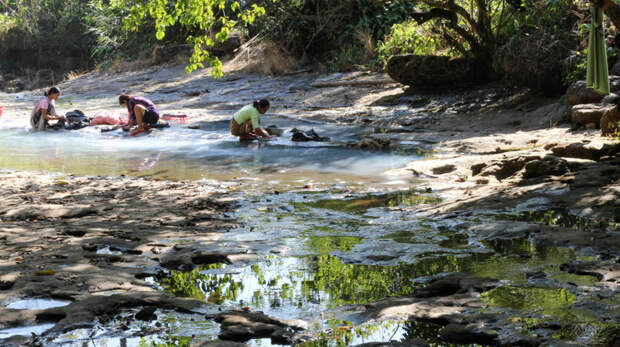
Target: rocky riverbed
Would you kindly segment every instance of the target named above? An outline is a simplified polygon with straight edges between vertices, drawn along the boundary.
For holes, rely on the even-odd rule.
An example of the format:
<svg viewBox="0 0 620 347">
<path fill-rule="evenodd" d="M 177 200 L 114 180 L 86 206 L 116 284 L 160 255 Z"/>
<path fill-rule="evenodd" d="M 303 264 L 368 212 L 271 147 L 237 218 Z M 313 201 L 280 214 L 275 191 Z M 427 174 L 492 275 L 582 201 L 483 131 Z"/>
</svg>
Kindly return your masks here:
<svg viewBox="0 0 620 347">
<path fill-rule="evenodd" d="M 64 83 L 58 108 L 80 108 L 88 114 L 113 108 L 120 91 L 149 96 L 168 112 L 187 114 L 197 130 L 210 137 L 213 126 L 256 97 L 270 96 L 274 105 L 270 120 L 292 119 L 312 127 L 348 129 L 347 137 L 338 134 L 329 151 L 355 150 L 367 157 L 382 152 L 411 161 L 375 172 L 370 164 L 345 172 L 328 167 L 299 170 L 294 162 L 264 162 L 227 173 L 227 162 L 219 160 L 206 171 L 172 170 L 165 177 L 157 174 L 157 160 L 142 178 L 130 170 L 109 171 L 110 162 L 89 161 L 74 171 L 71 166 L 38 166 L 54 172 L 36 173 L 37 166 L 4 152 L 0 206 L 0 334 L 12 335 L 3 344 L 68 345 L 107 337 L 138 344 L 141 338 L 156 337 L 156 341 L 216 346 L 285 344 L 408 345 L 446 344 L 527 345 L 574 343 L 585 345 L 615 345 L 619 337 L 620 226 L 620 145 L 612 139 L 600 137 L 598 130 L 571 130 L 569 107 L 560 99 L 542 98 L 523 91 L 493 85 L 465 88 L 448 92 L 408 89 L 382 76 L 363 72 L 327 75 L 301 73 L 275 77 L 231 73 L 218 82 L 200 73 L 184 77 L 179 66 L 135 72 L 108 74 L 94 72 Z M 5 106 L 1 121 L 22 126 L 36 94 L 0 94 L 0 104 Z M 22 327 L 38 327 L 17 335 L 6 331 Z M 286 151 L 300 149 L 281 142 Z M 345 152 L 336 162 L 353 154 Z"/>
</svg>

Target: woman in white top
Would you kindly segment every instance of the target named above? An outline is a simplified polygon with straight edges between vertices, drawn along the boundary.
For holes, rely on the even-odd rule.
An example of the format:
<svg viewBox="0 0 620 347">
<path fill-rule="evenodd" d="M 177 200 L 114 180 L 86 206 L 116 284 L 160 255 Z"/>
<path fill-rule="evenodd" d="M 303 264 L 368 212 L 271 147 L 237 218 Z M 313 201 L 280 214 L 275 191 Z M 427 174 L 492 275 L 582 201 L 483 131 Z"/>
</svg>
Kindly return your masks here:
<svg viewBox="0 0 620 347">
<path fill-rule="evenodd" d="M 54 126 L 64 124 L 65 118 L 56 114 L 55 105 L 55 100 L 60 96 L 60 90 L 56 87 L 51 87 L 39 101 L 32 113 L 30 122 L 34 131 L 42 131 L 51 127 L 48 121 L 53 120 L 59 121 Z"/>
</svg>

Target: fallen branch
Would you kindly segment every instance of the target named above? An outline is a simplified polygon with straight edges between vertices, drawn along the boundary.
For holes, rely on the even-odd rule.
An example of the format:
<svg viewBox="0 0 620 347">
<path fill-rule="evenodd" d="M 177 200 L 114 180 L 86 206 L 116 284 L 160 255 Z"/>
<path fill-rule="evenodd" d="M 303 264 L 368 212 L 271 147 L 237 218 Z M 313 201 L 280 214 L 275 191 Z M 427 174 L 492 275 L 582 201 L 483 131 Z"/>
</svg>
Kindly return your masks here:
<svg viewBox="0 0 620 347">
<path fill-rule="evenodd" d="M 364 81 L 343 81 L 331 82 L 315 83 L 310 86 L 317 88 L 335 87 L 348 86 L 371 86 L 376 85 L 395 84 L 399 82 L 390 79 L 384 79 L 386 80 Z"/>
</svg>

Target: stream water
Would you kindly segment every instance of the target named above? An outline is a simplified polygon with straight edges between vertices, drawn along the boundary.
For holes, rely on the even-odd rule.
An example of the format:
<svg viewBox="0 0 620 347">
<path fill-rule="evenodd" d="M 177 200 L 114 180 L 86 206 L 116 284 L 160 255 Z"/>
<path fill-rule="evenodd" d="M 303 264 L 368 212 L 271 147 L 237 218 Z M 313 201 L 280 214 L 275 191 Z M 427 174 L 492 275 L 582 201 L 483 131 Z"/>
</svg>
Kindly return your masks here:
<svg viewBox="0 0 620 347">
<path fill-rule="evenodd" d="M 303 121 L 294 118 L 274 115 L 264 117 L 263 123 L 276 125 L 287 130 L 294 128 L 313 129 L 332 140 L 325 143 L 297 143 L 290 141 L 290 134 L 266 143 L 241 144 L 229 134 L 228 115 L 206 115 L 191 120 L 200 122 L 200 130 L 188 129 L 185 124 L 174 124 L 169 128 L 136 138 L 128 137 L 119 130 L 105 133 L 96 128 L 59 132 L 31 133 L 24 118 L 4 118 L 0 124 L 0 168 L 55 172 L 62 174 L 115 176 L 126 175 L 177 180 L 229 180 L 240 178 L 252 182 L 240 197 L 242 202 L 236 216 L 245 226 L 223 236 L 220 241 L 222 247 L 244 244 L 261 256 L 261 262 L 240 266 L 217 264 L 188 272 L 172 271 L 165 277 L 153 279 L 153 285 L 166 292 L 202 300 L 214 305 L 214 310 L 247 306 L 281 318 L 304 319 L 323 340 L 315 346 L 341 346 L 418 337 L 437 343 L 437 328 L 409 322 L 366 322 L 357 306 L 390 296 L 411 294 L 439 273 L 458 272 L 510 281 L 504 292 L 488 292 L 486 300 L 499 309 L 523 316 L 533 309 L 542 310 L 554 319 L 562 319 L 581 324 L 585 315 L 593 328 L 586 332 L 564 332 L 567 338 L 579 333 L 587 341 L 601 335 L 601 323 L 594 312 L 568 310 L 576 298 L 562 291 L 566 283 L 588 287 L 596 281 L 593 277 L 567 274 L 559 269 L 560 264 L 589 256 L 567 248 L 536 245 L 527 240 L 508 240 L 490 243 L 466 231 L 465 226 L 514 215 L 509 210 L 496 217 L 487 211 L 453 219 L 434 220 L 418 217 L 415 207 L 441 202 L 435 195 L 419 189 L 412 177 L 390 177 L 383 172 L 424 157 L 408 150 L 391 153 L 367 152 L 345 146 L 360 129 L 353 127 Z M 115 331 L 116 323 L 106 323 L 94 330 L 77 330 L 58 337 L 53 343 L 65 346 L 133 346 L 176 345 L 216 338 L 220 326 L 200 316 L 158 311 L 159 323 L 134 323 L 124 332 Z M 531 282 L 524 273 L 542 271 L 549 275 L 546 283 Z M 247 343 L 255 346 L 272 346 L 270 339 L 255 339 Z M 24 332 L 0 331 L 0 337 Z M 41 333 L 41 326 L 36 326 L 30 332 Z"/>
</svg>

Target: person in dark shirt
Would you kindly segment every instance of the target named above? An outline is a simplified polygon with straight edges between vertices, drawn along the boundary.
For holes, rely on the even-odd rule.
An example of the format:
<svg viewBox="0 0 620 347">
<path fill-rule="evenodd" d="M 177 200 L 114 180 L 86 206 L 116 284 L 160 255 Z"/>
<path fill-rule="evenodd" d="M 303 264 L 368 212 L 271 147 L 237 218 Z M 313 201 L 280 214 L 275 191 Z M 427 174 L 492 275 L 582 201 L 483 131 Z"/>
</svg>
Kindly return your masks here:
<svg viewBox="0 0 620 347">
<path fill-rule="evenodd" d="M 119 104 L 127 108 L 129 116 L 129 120 L 127 125 L 123 126 L 123 130 L 129 131 L 133 125 L 137 125 L 138 129 L 143 131 L 156 124 L 160 117 L 158 110 L 152 101 L 143 97 L 135 97 L 124 94 L 119 96 Z"/>
</svg>

